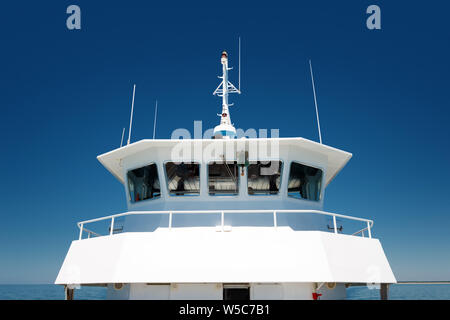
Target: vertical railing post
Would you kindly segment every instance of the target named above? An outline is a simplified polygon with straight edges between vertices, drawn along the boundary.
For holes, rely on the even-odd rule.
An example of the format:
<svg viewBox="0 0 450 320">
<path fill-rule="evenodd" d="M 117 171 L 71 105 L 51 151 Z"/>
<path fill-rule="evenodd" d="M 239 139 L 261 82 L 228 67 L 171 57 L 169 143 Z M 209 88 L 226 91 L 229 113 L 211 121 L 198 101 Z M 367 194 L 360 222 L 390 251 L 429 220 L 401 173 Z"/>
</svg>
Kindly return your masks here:
<svg viewBox="0 0 450 320">
<path fill-rule="evenodd" d="M 113 235 L 114 227 L 114 217 L 112 217 L 111 220 L 110 235 Z"/>
<path fill-rule="evenodd" d="M 79 240 L 83 239 L 82 238 L 83 229 L 83 225 L 81 222 L 80 229 Z"/>
<path fill-rule="evenodd" d="M 223 233 L 224 230 L 224 211 L 221 211 L 221 229 Z"/>
<path fill-rule="evenodd" d="M 390 285 L 386 283 L 382 283 L 380 286 L 380 300 L 388 300 L 389 286 Z"/>
<path fill-rule="evenodd" d="M 277 213 L 274 209 L 273 215 L 273 219 L 274 227 L 277 228 Z"/>
<path fill-rule="evenodd" d="M 370 221 L 367 221 L 367 225 L 368 235 L 369 238 L 372 238 L 371 233 Z"/>
<path fill-rule="evenodd" d="M 336 234 L 339 232 L 337 230 L 336 217 L 337 216 L 333 215 L 333 221 L 334 229 L 334 233 Z"/>
<path fill-rule="evenodd" d="M 169 214 L 169 230 L 173 229 L 172 228 L 172 211 L 170 211 Z"/>
</svg>

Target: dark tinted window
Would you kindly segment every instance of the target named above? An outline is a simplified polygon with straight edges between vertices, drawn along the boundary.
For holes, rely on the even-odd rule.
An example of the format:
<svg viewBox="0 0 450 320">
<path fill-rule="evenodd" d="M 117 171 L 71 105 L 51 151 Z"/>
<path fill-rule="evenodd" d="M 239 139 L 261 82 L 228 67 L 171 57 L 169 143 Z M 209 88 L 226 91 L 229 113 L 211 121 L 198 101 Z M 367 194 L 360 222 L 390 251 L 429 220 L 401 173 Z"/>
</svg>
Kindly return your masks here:
<svg viewBox="0 0 450 320">
<path fill-rule="evenodd" d="M 130 201 L 132 202 L 136 202 L 148 199 L 156 198 L 160 197 L 160 186 L 156 164 L 150 164 L 150 165 L 132 170 L 128 171 L 127 175 Z"/>
<path fill-rule="evenodd" d="M 301 164 L 300 163 L 292 162 L 289 175 L 288 188 L 288 195 L 300 199 L 304 199 L 317 201 L 320 199 L 320 195 L 322 179 L 322 170 L 312 167 Z"/>
</svg>

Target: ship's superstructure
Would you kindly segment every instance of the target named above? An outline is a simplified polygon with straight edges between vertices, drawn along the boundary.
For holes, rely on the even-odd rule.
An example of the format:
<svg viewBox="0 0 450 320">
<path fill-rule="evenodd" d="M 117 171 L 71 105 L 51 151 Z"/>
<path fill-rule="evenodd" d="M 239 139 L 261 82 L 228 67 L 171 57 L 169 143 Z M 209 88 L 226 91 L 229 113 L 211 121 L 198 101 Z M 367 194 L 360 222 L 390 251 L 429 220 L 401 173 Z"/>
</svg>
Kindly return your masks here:
<svg viewBox="0 0 450 320">
<path fill-rule="evenodd" d="M 222 111 L 220 124 L 214 129 L 214 139 L 156 140 L 142 140 L 98 156 L 98 160 L 123 184 L 129 211 L 78 223 L 80 239 L 73 241 L 55 283 L 65 285 L 68 298 L 72 296 L 73 288 L 79 285 L 95 285 L 107 287 L 108 299 L 344 299 L 348 285 L 387 284 L 396 282 L 379 240 L 372 237 L 372 220 L 323 211 L 325 189 L 351 158 L 350 153 L 302 138 L 258 138 L 236 139 L 236 130 L 230 120 L 228 94 L 239 91 L 228 79 L 228 54 L 223 52 L 221 58 L 223 72 L 221 85 L 213 92 L 222 97 Z"/>
</svg>

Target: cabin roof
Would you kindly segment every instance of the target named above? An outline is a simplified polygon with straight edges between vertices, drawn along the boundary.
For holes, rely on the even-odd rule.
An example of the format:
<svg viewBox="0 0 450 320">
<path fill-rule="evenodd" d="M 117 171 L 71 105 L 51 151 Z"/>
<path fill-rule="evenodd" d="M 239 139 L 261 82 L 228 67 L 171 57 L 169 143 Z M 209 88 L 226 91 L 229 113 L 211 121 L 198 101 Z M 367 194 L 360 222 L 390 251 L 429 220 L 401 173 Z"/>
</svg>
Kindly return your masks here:
<svg viewBox="0 0 450 320">
<path fill-rule="evenodd" d="M 171 147 L 181 142 L 189 143 L 190 142 L 201 142 L 203 145 L 220 141 L 227 143 L 237 143 L 240 139 L 223 140 L 203 139 L 186 139 L 182 140 L 164 139 L 153 140 L 151 139 L 145 139 L 100 155 L 96 157 L 104 167 L 124 185 L 125 179 L 122 164 L 123 159 L 139 152 L 153 148 Z M 341 150 L 303 138 L 251 138 L 245 140 L 250 142 L 253 140 L 263 141 L 264 140 L 271 141 L 278 140 L 280 145 L 297 146 L 325 156 L 327 160 L 326 171 L 326 185 L 328 185 L 352 157 L 351 153 Z"/>
</svg>

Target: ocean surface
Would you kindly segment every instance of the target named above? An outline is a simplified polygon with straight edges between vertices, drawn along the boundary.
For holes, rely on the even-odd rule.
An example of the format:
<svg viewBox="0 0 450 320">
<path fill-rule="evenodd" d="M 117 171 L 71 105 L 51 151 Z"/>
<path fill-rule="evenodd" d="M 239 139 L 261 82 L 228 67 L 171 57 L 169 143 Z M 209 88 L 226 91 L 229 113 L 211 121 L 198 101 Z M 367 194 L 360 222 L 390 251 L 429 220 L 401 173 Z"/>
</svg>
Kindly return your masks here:
<svg viewBox="0 0 450 320">
<path fill-rule="evenodd" d="M 389 300 L 450 300 L 450 284 L 397 284 L 390 286 L 389 293 Z M 64 300 L 64 290 L 62 286 L 52 285 L 0 285 L 0 300 Z M 365 287 L 351 287 L 347 289 L 347 299 L 352 300 L 379 300 L 379 290 L 373 289 L 372 290 Z M 75 290 L 75 300 L 101 300 L 106 298 L 106 288 L 100 287 L 83 287 L 80 289 Z"/>
</svg>

